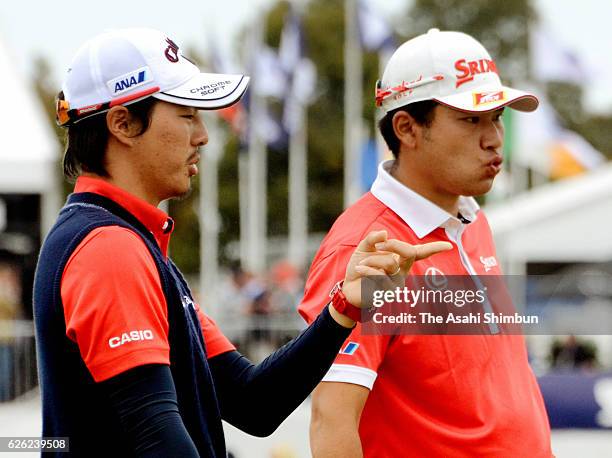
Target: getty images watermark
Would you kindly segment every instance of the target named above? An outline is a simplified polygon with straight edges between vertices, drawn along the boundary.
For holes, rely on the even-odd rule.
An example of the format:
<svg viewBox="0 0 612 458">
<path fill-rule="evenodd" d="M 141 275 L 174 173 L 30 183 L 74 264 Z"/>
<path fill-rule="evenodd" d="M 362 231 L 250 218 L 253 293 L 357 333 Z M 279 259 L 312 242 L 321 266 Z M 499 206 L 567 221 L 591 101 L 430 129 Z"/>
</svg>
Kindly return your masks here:
<svg viewBox="0 0 612 458">
<path fill-rule="evenodd" d="M 363 313 L 368 315 L 363 327 L 363 334 L 393 335 L 400 334 L 434 334 L 459 335 L 482 334 L 612 334 L 612 291 L 601 290 L 603 286 L 612 284 L 612 278 L 569 278 L 561 276 L 448 276 L 438 275 L 398 277 L 370 276 L 362 282 L 362 302 L 368 306 Z M 584 289 L 585 284 L 596 285 L 601 288 Z"/>
</svg>

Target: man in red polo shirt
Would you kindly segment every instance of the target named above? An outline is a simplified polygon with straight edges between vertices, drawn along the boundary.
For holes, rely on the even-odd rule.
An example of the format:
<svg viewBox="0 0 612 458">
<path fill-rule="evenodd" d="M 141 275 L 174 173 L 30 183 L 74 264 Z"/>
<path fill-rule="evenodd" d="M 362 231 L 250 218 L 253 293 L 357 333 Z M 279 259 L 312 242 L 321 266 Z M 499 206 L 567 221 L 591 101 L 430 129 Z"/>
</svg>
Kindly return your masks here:
<svg viewBox="0 0 612 458">
<path fill-rule="evenodd" d="M 165 35 L 152 29 L 126 29 L 107 31 L 84 44 L 74 58 L 58 98 L 57 113 L 59 124 L 68 128 L 64 167 L 65 176 L 76 179 L 76 186 L 43 244 L 37 267 L 34 289 L 34 311 L 43 414 L 43 437 L 68 437 L 70 454 L 61 456 L 108 457 L 226 457 L 222 419 L 255 436 L 269 435 L 301 403 L 322 378 L 360 315 L 360 278 L 371 269 L 389 274 L 405 273 L 414 261 L 451 247 L 447 243 L 419 246 L 388 240 L 386 231 L 373 231 L 366 235 L 345 266 L 345 285 L 323 299 L 325 308 L 303 333 L 256 366 L 243 357 L 197 305 L 185 280 L 168 255 L 168 243 L 175 223 L 157 207 L 161 201 L 186 194 L 198 170 L 199 148 L 208 142 L 207 130 L 198 115 L 198 109 L 218 109 L 236 103 L 247 88 L 248 78 L 241 75 L 205 74 L 183 56 L 177 44 Z"/>
<path fill-rule="evenodd" d="M 502 85 L 493 60 L 480 43 L 463 33 L 432 30 L 401 45 L 391 58 L 378 85 L 376 101 L 387 113 L 380 123 L 380 130 L 395 158 L 381 164 L 372 189 L 338 218 L 314 258 L 299 311 L 310 323 L 320 310 L 321 299 L 343 275 L 343 267 L 359 240 L 370 231 L 385 228 L 391 237 L 413 244 L 447 240 L 454 249 L 416 264 L 410 273 L 423 276 L 466 275 L 501 275 L 488 222 L 473 197 L 489 191 L 502 163 L 503 129 L 502 114 L 505 106 L 523 111 L 534 111 L 539 103 L 534 96 Z M 313 396 L 311 443 L 313 457 L 355 458 L 444 457 L 546 458 L 551 456 L 549 424 L 540 392 L 528 362 L 524 339 L 519 335 L 505 335 L 494 329 L 487 335 L 367 335 L 358 324 Z"/>
</svg>

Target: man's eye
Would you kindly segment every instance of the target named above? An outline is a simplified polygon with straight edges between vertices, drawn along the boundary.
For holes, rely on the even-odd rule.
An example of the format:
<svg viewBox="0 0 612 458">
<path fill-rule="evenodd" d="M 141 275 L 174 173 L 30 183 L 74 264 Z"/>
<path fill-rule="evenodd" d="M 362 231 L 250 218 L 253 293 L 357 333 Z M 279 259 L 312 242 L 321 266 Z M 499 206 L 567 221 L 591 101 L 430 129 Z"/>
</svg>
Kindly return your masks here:
<svg viewBox="0 0 612 458">
<path fill-rule="evenodd" d="M 181 117 L 189 119 L 192 119 L 196 116 L 194 115 L 182 115 Z"/>
<path fill-rule="evenodd" d="M 477 117 L 467 117 L 463 119 L 468 122 L 473 124 L 477 124 L 479 122 L 479 118 Z"/>
</svg>

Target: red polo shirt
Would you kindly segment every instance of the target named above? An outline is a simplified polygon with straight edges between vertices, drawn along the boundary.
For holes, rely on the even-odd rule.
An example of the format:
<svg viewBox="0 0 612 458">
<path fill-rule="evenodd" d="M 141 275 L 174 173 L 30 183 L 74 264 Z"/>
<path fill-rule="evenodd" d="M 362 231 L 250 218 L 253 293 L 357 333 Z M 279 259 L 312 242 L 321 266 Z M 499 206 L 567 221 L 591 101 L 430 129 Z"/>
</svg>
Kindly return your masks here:
<svg viewBox="0 0 612 458">
<path fill-rule="evenodd" d="M 547 458 L 552 456 L 548 420 L 537 382 L 529 366 L 523 336 L 517 335 L 363 335 L 359 324 L 349 338 L 324 380 L 362 385 L 371 390 L 361 416 L 359 432 L 365 457 L 380 458 L 415 457 L 444 457 Z M 416 244 L 438 241 L 451 241 L 454 249 L 416 263 L 410 273 L 423 276 L 430 267 L 445 275 L 500 275 L 492 236 L 486 219 L 473 199 L 461 198 L 460 211 L 467 224 L 452 216 L 395 180 L 382 165 L 372 190 L 340 216 L 324 240 L 312 264 L 299 312 L 310 323 L 329 300 L 329 290 L 344 277 L 348 259 L 361 239 L 372 230 L 387 229 L 389 237 Z"/>
<path fill-rule="evenodd" d="M 66 265 L 61 282 L 61 294 L 66 325 L 66 335 L 78 345 L 83 360 L 96 381 L 103 381 L 129 369 L 146 364 L 169 364 L 168 318 L 166 301 L 155 262 L 140 236 L 127 228 L 116 226 L 106 226 L 94 230 L 85 237 L 72 254 Z M 174 222 L 161 210 L 117 187 L 103 180 L 87 177 L 79 177 L 75 187 L 75 193 L 87 192 L 98 194 L 113 200 L 131 213 L 149 229 L 154 236 L 162 252 L 166 256 Z M 209 358 L 235 349 L 211 319 L 196 305 Z"/>
</svg>

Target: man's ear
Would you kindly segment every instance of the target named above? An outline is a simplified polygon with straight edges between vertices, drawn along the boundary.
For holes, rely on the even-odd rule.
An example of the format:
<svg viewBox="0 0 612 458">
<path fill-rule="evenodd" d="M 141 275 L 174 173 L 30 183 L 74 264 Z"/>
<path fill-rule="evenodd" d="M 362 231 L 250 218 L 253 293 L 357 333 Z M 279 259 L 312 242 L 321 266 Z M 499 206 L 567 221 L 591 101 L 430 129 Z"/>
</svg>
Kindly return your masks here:
<svg viewBox="0 0 612 458">
<path fill-rule="evenodd" d="M 106 113 L 106 122 L 109 133 L 119 142 L 127 146 L 133 146 L 135 139 L 141 132 L 143 127 L 138 119 L 133 116 L 125 106 L 114 106 Z"/>
<path fill-rule="evenodd" d="M 394 114 L 392 121 L 393 130 L 401 145 L 405 146 L 411 149 L 416 148 L 419 130 L 421 126 L 417 124 L 413 117 L 405 111 L 401 110 Z"/>
</svg>

